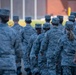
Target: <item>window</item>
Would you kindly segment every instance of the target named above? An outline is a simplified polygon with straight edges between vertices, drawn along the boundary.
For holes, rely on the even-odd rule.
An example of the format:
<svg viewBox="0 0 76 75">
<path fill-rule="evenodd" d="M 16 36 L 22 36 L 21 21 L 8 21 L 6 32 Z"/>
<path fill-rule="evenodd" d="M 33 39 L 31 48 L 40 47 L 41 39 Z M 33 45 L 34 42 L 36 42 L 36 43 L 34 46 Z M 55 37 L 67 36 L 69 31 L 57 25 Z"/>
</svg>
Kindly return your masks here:
<svg viewBox="0 0 76 75">
<path fill-rule="evenodd" d="M 20 19 L 23 19 L 23 15 L 22 17 L 23 11 L 22 0 L 13 0 L 13 15 L 16 15 L 20 17 Z"/>
</svg>

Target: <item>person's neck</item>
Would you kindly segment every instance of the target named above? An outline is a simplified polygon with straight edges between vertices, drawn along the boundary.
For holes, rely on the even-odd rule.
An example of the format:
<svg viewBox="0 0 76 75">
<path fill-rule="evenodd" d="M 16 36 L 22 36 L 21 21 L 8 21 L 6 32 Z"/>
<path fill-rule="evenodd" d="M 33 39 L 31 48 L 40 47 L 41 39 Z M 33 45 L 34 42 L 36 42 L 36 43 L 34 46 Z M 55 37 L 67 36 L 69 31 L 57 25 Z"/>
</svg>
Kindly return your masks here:
<svg viewBox="0 0 76 75">
<path fill-rule="evenodd" d="M 5 23 L 1 21 L 2 24 L 7 24 L 7 22 Z"/>
<path fill-rule="evenodd" d="M 51 22 L 47 22 L 45 23 L 49 23 Z"/>
<path fill-rule="evenodd" d="M 29 26 L 31 24 L 27 23 L 26 22 L 26 26 Z"/>
<path fill-rule="evenodd" d="M 31 23 L 27 23 L 25 24 L 29 24 Z"/>
<path fill-rule="evenodd" d="M 18 22 L 14 22 L 14 24 L 18 24 Z"/>
<path fill-rule="evenodd" d="M 8 26 L 8 24 L 3 22 L 2 21 L 0 26 L 4 27 L 7 26 Z"/>
<path fill-rule="evenodd" d="M 37 35 L 41 34 L 42 33 L 37 33 Z"/>
<path fill-rule="evenodd" d="M 53 27 L 58 27 L 58 25 L 53 25 Z"/>
</svg>

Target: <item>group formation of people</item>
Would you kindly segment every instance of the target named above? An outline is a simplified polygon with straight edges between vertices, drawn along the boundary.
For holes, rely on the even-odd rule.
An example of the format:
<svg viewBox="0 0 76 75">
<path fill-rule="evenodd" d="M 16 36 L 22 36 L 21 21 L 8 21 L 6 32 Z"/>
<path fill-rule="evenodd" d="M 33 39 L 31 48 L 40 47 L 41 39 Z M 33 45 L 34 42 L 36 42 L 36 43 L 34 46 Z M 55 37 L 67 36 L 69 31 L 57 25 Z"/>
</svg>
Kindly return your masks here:
<svg viewBox="0 0 76 75">
<path fill-rule="evenodd" d="M 24 65 L 24 70 L 26 71 L 27 75 L 76 75 L 76 26 L 75 15 L 73 15 L 73 14 L 68 17 L 68 21 L 66 21 L 65 26 L 63 26 L 63 22 L 64 20 L 63 16 L 59 15 L 51 20 L 51 16 L 50 15 L 46 15 L 45 17 L 45 21 L 47 21 L 42 25 L 38 23 L 35 24 L 35 28 L 34 29 L 31 25 L 32 20 L 31 17 L 25 17 L 26 26 L 24 27 L 22 27 L 18 24 L 19 18 L 18 16 L 13 16 L 14 26 L 10 27 L 9 27 L 7 23 L 9 20 L 10 11 L 6 9 L 0 9 L 0 75 L 22 75 L 21 68 L 21 59 L 23 59 Z"/>
</svg>

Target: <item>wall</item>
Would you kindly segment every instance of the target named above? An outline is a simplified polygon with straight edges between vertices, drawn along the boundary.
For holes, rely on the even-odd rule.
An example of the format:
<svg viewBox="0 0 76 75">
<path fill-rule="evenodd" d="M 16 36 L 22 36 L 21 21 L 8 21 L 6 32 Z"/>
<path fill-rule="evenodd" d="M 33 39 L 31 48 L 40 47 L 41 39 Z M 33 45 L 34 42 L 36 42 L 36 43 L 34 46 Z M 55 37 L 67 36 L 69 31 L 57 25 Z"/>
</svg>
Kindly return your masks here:
<svg viewBox="0 0 76 75">
<path fill-rule="evenodd" d="M 47 14 L 57 15 L 61 14 L 59 15 L 66 15 L 67 13 L 67 5 L 68 7 L 67 2 L 68 4 L 67 0 L 47 0 Z"/>
<path fill-rule="evenodd" d="M 0 1 L 0 9 L 1 7 L 1 0 Z"/>
<path fill-rule="evenodd" d="M 6 0 L 8 1 L 6 3 L 5 0 L 1 0 L 1 8 L 5 8 L 10 10 L 10 0 Z"/>
<path fill-rule="evenodd" d="M 76 12 L 76 0 L 69 0 L 68 3 L 68 7 L 70 7 L 72 12 Z"/>
<path fill-rule="evenodd" d="M 13 15 L 16 15 L 20 17 L 21 20 L 23 18 L 22 13 L 23 15 L 23 11 L 22 7 L 23 9 L 22 4 L 22 0 L 13 0 Z"/>
<path fill-rule="evenodd" d="M 10 0 L 6 0 L 8 1 L 6 3 L 5 0 L 0 0 L 0 8 L 5 8 L 10 10 L 11 9 L 10 6 Z"/>
<path fill-rule="evenodd" d="M 32 16 L 30 17 L 34 18 L 34 0 L 25 0 L 25 16 Z"/>
<path fill-rule="evenodd" d="M 46 15 L 46 0 L 37 0 L 37 15 L 38 17 L 36 18 L 40 18 L 44 17 L 45 13 Z M 34 0 L 25 0 L 25 15 L 28 16 L 32 16 L 30 17 L 34 18 L 34 10 L 35 12 L 34 8 L 35 8 L 34 4 Z"/>
<path fill-rule="evenodd" d="M 46 13 L 46 1 L 48 0 L 37 0 L 37 14 L 38 18 L 40 18 L 44 17 L 44 16 Z"/>
</svg>

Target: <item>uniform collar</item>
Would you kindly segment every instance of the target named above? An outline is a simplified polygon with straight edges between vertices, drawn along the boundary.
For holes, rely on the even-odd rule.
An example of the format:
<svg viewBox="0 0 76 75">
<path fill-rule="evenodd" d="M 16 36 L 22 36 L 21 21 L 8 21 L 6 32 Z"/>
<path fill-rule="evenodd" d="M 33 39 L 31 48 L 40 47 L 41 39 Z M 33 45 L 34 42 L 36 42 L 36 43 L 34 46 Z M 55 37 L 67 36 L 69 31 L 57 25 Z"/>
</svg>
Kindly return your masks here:
<svg viewBox="0 0 76 75">
<path fill-rule="evenodd" d="M 30 24 L 26 24 L 27 27 L 32 26 Z"/>
<path fill-rule="evenodd" d="M 57 26 L 53 26 L 54 29 L 57 29 L 59 27 Z"/>
<path fill-rule="evenodd" d="M 0 22 L 0 27 L 5 27 L 9 25 L 6 23 L 7 24 L 1 23 Z"/>
</svg>

